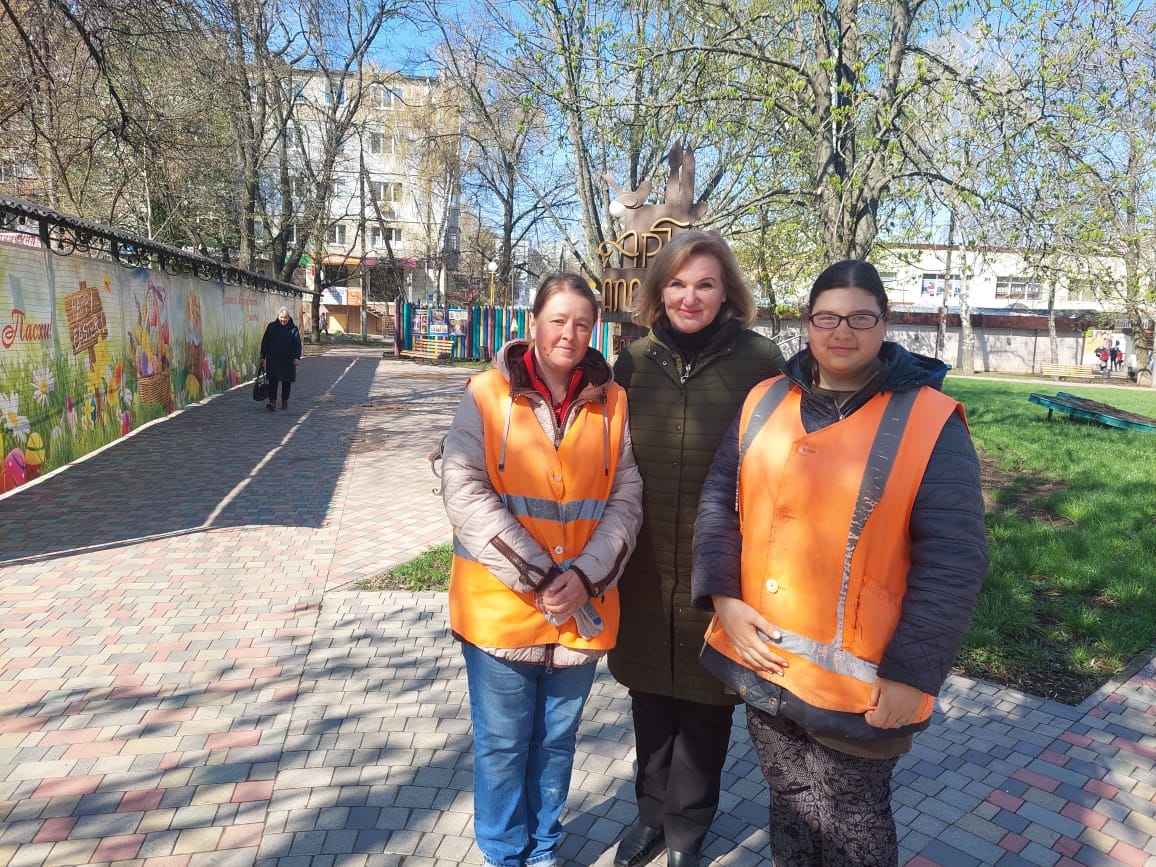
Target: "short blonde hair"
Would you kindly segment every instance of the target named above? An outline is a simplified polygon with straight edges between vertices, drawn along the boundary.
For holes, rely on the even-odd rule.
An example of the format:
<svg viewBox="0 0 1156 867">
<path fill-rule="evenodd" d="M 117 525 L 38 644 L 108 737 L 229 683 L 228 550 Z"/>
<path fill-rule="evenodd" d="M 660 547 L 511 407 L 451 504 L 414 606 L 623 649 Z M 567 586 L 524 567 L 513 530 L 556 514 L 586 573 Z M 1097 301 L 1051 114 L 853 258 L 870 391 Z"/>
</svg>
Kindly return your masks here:
<svg viewBox="0 0 1156 867">
<path fill-rule="evenodd" d="M 662 292 L 676 273 L 681 270 L 690 257 L 696 255 L 711 255 L 719 263 L 724 285 L 726 300 L 719 314 L 720 321 L 736 318 L 746 327 L 750 327 L 756 319 L 757 307 L 753 296 L 743 276 L 736 257 L 723 237 L 718 232 L 694 229 L 679 234 L 666 243 L 647 269 L 641 285 L 634 299 L 633 320 L 638 324 L 652 328 L 663 314 Z"/>
<path fill-rule="evenodd" d="M 276 315 L 278 319 L 283 314 L 287 316 L 291 316 L 290 315 L 288 308 L 282 305 L 278 310 Z"/>
</svg>

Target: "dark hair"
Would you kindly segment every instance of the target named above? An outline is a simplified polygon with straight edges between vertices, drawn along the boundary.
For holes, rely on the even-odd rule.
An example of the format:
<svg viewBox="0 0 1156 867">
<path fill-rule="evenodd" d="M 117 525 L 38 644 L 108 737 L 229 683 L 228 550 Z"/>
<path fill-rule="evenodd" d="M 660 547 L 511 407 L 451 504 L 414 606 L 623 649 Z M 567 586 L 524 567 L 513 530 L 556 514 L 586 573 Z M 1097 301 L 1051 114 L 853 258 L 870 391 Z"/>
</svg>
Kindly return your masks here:
<svg viewBox="0 0 1156 867">
<path fill-rule="evenodd" d="M 531 311 L 534 316 L 538 316 L 545 305 L 554 295 L 564 292 L 572 292 L 590 301 L 595 321 L 599 317 L 600 303 L 598 296 L 583 277 L 572 273 L 558 272 L 546 276 L 539 286 L 535 295 Z"/>
<path fill-rule="evenodd" d="M 879 304 L 881 314 L 888 311 L 888 298 L 880 276 L 874 266 L 862 260 L 848 259 L 833 264 L 824 270 L 815 280 L 812 286 L 807 307 L 813 309 L 820 294 L 827 290 L 841 288 L 854 288 L 863 290 L 871 294 Z"/>
<path fill-rule="evenodd" d="M 665 244 L 647 268 L 639 290 L 634 299 L 633 320 L 639 324 L 652 328 L 665 312 L 661 294 L 673 276 L 680 271 L 692 255 L 711 255 L 719 262 L 726 300 L 718 315 L 721 322 L 735 317 L 747 328 L 756 320 L 757 308 L 753 296 L 743 277 L 738 261 L 724 238 L 718 232 L 693 229 L 677 234 Z"/>
</svg>

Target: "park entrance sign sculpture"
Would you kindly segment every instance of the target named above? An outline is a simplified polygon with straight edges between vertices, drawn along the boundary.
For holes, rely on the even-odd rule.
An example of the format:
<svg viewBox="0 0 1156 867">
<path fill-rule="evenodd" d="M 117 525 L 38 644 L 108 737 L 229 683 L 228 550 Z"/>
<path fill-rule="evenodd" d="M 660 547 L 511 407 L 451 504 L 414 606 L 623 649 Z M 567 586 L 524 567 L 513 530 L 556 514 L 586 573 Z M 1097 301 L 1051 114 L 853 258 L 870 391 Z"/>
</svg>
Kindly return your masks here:
<svg viewBox="0 0 1156 867">
<path fill-rule="evenodd" d="M 679 141 L 666 157 L 670 169 L 663 202 L 647 204 L 652 188 L 649 180 L 635 190 L 623 191 L 608 171 L 604 177 L 616 194 L 610 208 L 611 214 L 622 219 L 626 230 L 616 239 L 603 242 L 598 250 L 602 266 L 601 291 L 604 311 L 613 312 L 626 312 L 632 307 L 634 294 L 640 285 L 648 263 L 672 237 L 692 227 L 705 212 L 706 202 L 694 202 L 695 163 L 693 150 Z"/>
</svg>

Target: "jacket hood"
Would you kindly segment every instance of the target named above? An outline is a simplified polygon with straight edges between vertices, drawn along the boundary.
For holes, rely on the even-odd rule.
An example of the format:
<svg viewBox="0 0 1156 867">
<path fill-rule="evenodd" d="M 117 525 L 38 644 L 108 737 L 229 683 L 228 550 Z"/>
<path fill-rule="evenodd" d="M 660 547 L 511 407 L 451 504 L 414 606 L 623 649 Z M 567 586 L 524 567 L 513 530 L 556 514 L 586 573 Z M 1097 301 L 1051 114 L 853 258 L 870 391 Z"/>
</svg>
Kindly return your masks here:
<svg viewBox="0 0 1156 867">
<path fill-rule="evenodd" d="M 877 385 L 873 390 L 884 390 L 896 392 L 909 391 L 925 385 L 940 390 L 949 368 L 942 361 L 907 350 L 898 344 L 890 341 L 884 341 L 878 356 L 883 365 L 872 382 Z M 790 380 L 809 392 L 815 385 L 812 374 L 814 362 L 809 347 L 801 350 L 784 363 L 783 372 Z"/>
</svg>

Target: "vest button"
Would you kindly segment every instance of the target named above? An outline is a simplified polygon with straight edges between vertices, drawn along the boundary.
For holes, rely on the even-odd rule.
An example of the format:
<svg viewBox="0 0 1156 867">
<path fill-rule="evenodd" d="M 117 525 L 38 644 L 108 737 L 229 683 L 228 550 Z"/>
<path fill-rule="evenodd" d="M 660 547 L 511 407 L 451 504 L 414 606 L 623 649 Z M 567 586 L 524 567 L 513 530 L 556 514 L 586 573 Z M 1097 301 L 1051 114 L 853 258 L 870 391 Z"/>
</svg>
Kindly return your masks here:
<svg viewBox="0 0 1156 867">
<path fill-rule="evenodd" d="M 553 476 L 553 480 L 557 482 L 558 482 L 562 481 L 562 477 L 561 474 L 555 473 Z"/>
<path fill-rule="evenodd" d="M 775 593 L 778 591 L 779 587 L 777 580 L 772 578 L 773 579 L 768 579 L 765 583 L 765 588 L 767 592 L 771 593 Z"/>
<path fill-rule="evenodd" d="M 557 554 L 561 555 L 564 551 L 563 547 L 559 545 L 554 547 L 554 553 Z"/>
</svg>

